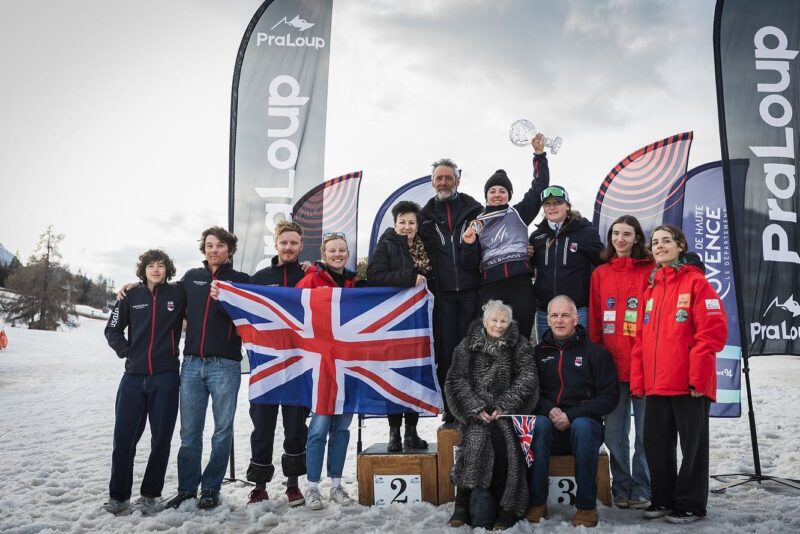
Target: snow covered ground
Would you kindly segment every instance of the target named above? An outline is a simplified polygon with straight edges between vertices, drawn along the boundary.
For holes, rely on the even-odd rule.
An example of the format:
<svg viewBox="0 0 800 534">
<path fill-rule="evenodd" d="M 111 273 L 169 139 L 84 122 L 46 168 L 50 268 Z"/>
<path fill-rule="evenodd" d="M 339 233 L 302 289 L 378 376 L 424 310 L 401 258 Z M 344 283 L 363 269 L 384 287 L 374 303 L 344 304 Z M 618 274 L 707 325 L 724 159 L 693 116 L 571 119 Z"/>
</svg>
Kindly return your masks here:
<svg viewBox="0 0 800 534">
<path fill-rule="evenodd" d="M 213 511 L 166 511 L 150 518 L 137 513 L 117 518 L 99 509 L 107 494 L 111 450 L 115 392 L 124 366 L 109 349 L 102 334 L 104 321 L 83 319 L 80 327 L 59 332 L 40 332 L 8 327 L 9 348 L 0 353 L 0 531 L 8 533 L 60 532 L 137 532 L 154 531 L 196 533 L 240 532 L 309 533 L 338 532 L 465 532 L 469 528 L 451 529 L 445 526 L 452 511 L 452 504 L 435 507 L 424 503 L 410 506 L 394 505 L 385 509 L 331 505 L 321 512 L 287 508 L 280 475 L 267 487 L 274 500 L 246 508 L 249 486 L 237 482 L 223 486 L 223 505 Z M 800 480 L 800 357 L 764 357 L 751 360 L 753 389 L 763 472 Z M 710 497 L 708 518 L 688 528 L 695 532 L 800 532 L 800 492 L 770 483 L 761 486 L 750 484 Z M 747 416 L 740 419 L 711 419 L 711 473 L 753 471 Z M 678 532 L 683 530 L 659 520 L 644 523 L 641 512 L 600 507 L 599 532 Z M 237 475 L 243 478 L 249 456 L 250 423 L 247 411 L 247 393 L 244 385 L 240 391 L 235 436 Z M 569 522 L 573 510 L 565 507 L 552 510 L 543 528 L 556 532 L 574 532 Z M 357 493 L 354 422 L 344 484 L 351 494 Z M 370 420 L 365 431 L 364 446 L 386 440 L 387 428 L 385 420 Z M 176 429 L 164 497 L 176 492 L 176 457 L 180 439 Z M 140 443 L 135 473 L 134 499 L 138 491 L 148 450 L 149 435 L 147 430 Z M 420 422 L 422 436 L 434 442 L 438 421 L 428 417 Z M 542 525 L 533 526 L 522 520 L 510 532 L 542 532 Z M 213 425 L 209 415 L 205 434 L 209 436 Z M 323 481 L 323 495 L 327 494 L 327 484 Z"/>
</svg>

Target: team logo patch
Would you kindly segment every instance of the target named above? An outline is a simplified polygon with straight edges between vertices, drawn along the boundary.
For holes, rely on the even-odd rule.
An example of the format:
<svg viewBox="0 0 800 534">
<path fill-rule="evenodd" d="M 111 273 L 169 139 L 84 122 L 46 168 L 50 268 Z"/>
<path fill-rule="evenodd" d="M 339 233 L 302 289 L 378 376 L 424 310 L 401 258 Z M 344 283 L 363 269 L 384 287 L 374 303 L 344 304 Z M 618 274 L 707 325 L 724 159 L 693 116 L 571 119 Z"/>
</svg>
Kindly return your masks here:
<svg viewBox="0 0 800 534">
<path fill-rule="evenodd" d="M 174 302 L 172 301 L 168 301 L 166 306 L 167 310 L 171 312 L 174 311 Z"/>
<path fill-rule="evenodd" d="M 603 321 L 608 322 L 612 322 L 616 320 L 616 314 L 615 310 L 605 310 L 603 313 Z"/>
<path fill-rule="evenodd" d="M 630 309 L 634 309 L 638 307 L 639 303 L 639 299 L 635 297 L 631 297 L 627 299 L 627 307 Z"/>
<path fill-rule="evenodd" d="M 603 326 L 603 334 L 614 334 L 615 332 L 615 324 L 611 323 L 604 323 Z"/>
<path fill-rule="evenodd" d="M 689 315 L 687 311 L 683 309 L 679 309 L 676 313 L 675 316 L 675 320 L 678 322 L 686 322 L 688 319 Z"/>
<path fill-rule="evenodd" d="M 720 308 L 720 303 L 719 299 L 706 299 L 705 301 L 705 305 L 707 310 L 719 310 Z"/>
<path fill-rule="evenodd" d="M 650 318 L 650 314 L 649 312 L 645 312 L 643 322 L 645 325 L 649 323 Z"/>
<path fill-rule="evenodd" d="M 623 335 L 626 336 L 635 337 L 636 335 L 636 323 L 631 323 L 627 322 L 623 324 Z"/>
<path fill-rule="evenodd" d="M 573 252 L 577 252 L 578 246 L 578 244 L 576 243 L 571 243 L 570 246 L 570 252 L 575 253 Z"/>
<path fill-rule="evenodd" d="M 625 313 L 624 317 L 624 321 L 628 322 L 632 322 L 634 323 L 637 321 L 638 313 L 636 310 L 626 310 Z"/>
<path fill-rule="evenodd" d="M 679 294 L 678 298 L 677 307 L 680 308 L 689 308 L 690 306 L 691 299 L 691 295 L 687 293 L 683 294 Z"/>
<path fill-rule="evenodd" d="M 613 297 L 609 297 L 607 300 L 607 308 L 612 309 L 614 309 L 615 305 L 615 298 Z"/>
<path fill-rule="evenodd" d="M 574 362 L 576 367 L 578 367 L 582 366 L 582 356 L 576 356 Z"/>
<path fill-rule="evenodd" d="M 645 310 L 647 313 L 648 311 L 652 311 L 653 307 L 653 298 L 647 300 Z"/>
</svg>

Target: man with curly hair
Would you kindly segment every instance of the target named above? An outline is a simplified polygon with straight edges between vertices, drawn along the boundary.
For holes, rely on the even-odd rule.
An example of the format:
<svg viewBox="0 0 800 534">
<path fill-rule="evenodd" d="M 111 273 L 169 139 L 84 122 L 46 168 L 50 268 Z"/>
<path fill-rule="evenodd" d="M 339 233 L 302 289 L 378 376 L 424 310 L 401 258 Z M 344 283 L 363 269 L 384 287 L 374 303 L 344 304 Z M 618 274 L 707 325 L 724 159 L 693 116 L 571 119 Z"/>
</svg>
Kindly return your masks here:
<svg viewBox="0 0 800 534">
<path fill-rule="evenodd" d="M 107 512 L 117 514 L 127 510 L 132 491 L 134 458 L 137 444 L 149 419 L 151 435 L 151 449 L 140 490 L 141 497 L 134 503 L 133 508 L 145 514 L 159 511 L 161 494 L 170 453 L 170 446 L 178 411 L 180 379 L 178 349 L 185 309 L 185 295 L 181 288 L 168 282 L 176 273 L 173 262 L 164 251 L 151 249 L 139 256 L 136 275 L 143 283 L 134 287 L 116 303 L 105 330 L 105 335 L 110 346 L 120 359 L 125 359 L 125 370 L 117 392 L 111 475 L 109 486 L 109 500 L 102 506 Z"/>
</svg>

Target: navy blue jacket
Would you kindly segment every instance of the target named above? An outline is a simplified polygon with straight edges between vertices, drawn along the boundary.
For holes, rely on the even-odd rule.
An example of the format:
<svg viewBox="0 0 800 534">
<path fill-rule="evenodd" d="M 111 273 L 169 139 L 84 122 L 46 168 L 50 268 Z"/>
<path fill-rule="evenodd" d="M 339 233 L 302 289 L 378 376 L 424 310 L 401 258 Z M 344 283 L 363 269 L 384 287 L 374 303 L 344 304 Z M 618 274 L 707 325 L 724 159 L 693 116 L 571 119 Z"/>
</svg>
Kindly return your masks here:
<svg viewBox="0 0 800 534">
<path fill-rule="evenodd" d="M 186 272 L 180 283 L 186 292 L 187 306 L 186 310 L 187 328 L 184 349 L 184 356 L 219 357 L 241 361 L 241 341 L 232 322 L 219 301 L 210 298 L 210 285 L 213 280 L 219 280 L 240 283 L 250 283 L 250 276 L 245 273 L 235 271 L 230 263 L 223 264 L 212 277 L 208 264 L 204 261 L 204 267 L 192 269 Z"/>
<path fill-rule="evenodd" d="M 480 274 L 477 268 L 468 268 L 463 266 L 460 260 L 461 248 L 467 245 L 462 241 L 462 236 L 468 225 L 483 210 L 483 206 L 473 198 L 460 192 L 455 199 L 442 202 L 433 197 L 422 209 L 422 220 L 420 224 L 419 234 L 423 241 L 431 262 L 438 291 L 459 291 L 469 289 L 478 289 L 480 285 Z"/>
<path fill-rule="evenodd" d="M 538 225 L 528 241 L 534 248 L 533 262 L 536 268 L 536 277 L 534 288 L 540 311 L 546 310 L 547 305 L 553 297 L 563 294 L 570 297 L 578 308 L 587 307 L 589 303 L 589 289 L 592 269 L 601 263 L 599 256 L 604 246 L 597 231 L 588 220 L 574 213 L 565 220 L 557 235 L 550 227 L 546 218 Z"/>
<path fill-rule="evenodd" d="M 153 374 L 170 371 L 177 372 L 179 368 L 179 345 L 186 304 L 184 291 L 175 284 L 158 284 L 151 292 L 145 284 L 131 288 L 123 299 L 116 302 L 104 332 L 109 345 L 119 357 L 126 359 L 125 370 L 127 374 Z"/>
<path fill-rule="evenodd" d="M 274 256 L 271 261 L 271 266 L 260 270 L 251 277 L 250 283 L 258 285 L 278 287 L 293 287 L 303 278 L 305 274 L 297 261 L 278 265 L 279 260 L 278 256 Z"/>
<path fill-rule="evenodd" d="M 565 342 L 563 346 L 559 346 L 550 330 L 545 331 L 542 342 L 533 349 L 538 372 L 540 391 L 539 401 L 535 410 L 536 415 L 548 416 L 553 407 L 560 407 L 571 421 L 578 417 L 590 417 L 602 423 L 602 417 L 615 409 L 619 399 L 619 388 L 617 375 L 612 356 L 601 346 L 588 341 L 585 329 L 581 325 L 577 325 L 575 334 Z"/>
</svg>

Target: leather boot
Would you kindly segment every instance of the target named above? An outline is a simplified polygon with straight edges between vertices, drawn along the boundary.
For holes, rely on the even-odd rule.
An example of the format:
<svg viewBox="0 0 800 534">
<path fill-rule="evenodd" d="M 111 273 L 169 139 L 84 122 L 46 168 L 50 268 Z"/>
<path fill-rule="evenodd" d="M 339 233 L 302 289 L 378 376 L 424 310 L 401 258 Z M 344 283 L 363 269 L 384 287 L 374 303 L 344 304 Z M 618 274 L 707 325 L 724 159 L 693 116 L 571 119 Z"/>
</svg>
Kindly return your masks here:
<svg viewBox="0 0 800 534">
<path fill-rule="evenodd" d="M 456 488 L 456 493 L 454 511 L 448 523 L 452 527 L 459 527 L 469 522 L 470 513 L 469 512 L 469 506 L 471 491 L 470 489 L 460 488 Z"/>
<path fill-rule="evenodd" d="M 428 445 L 427 441 L 420 438 L 417 433 L 416 426 L 413 426 L 406 423 L 404 437 L 404 447 L 410 449 L 427 449 Z"/>
<path fill-rule="evenodd" d="M 393 453 L 402 451 L 402 446 L 399 427 L 390 427 L 389 440 L 387 447 L 387 452 Z"/>
</svg>

